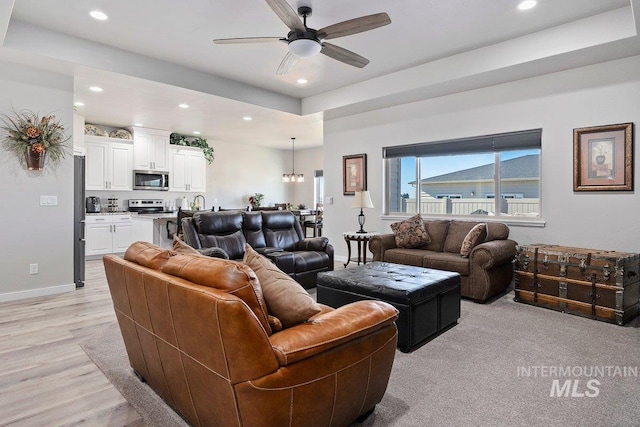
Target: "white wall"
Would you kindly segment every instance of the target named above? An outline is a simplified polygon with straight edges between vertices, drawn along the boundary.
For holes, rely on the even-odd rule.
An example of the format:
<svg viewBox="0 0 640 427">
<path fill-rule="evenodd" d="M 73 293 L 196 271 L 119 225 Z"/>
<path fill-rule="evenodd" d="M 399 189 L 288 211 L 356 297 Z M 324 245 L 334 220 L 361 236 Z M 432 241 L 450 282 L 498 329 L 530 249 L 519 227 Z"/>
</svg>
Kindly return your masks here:
<svg viewBox="0 0 640 427">
<path fill-rule="evenodd" d="M 314 170 L 323 170 L 323 148 L 319 147 L 306 149 L 296 149 L 295 154 L 295 174 L 303 173 L 305 180 L 303 183 L 284 183 L 287 190 L 287 198 L 285 201 L 295 206 L 302 204 L 309 208 L 314 208 Z M 285 169 L 282 173 L 291 173 L 293 160 L 291 150 L 287 150 L 283 152 L 285 159 Z"/>
<path fill-rule="evenodd" d="M 208 140 L 215 152 L 215 160 L 207 169 L 207 205 L 209 206 L 209 200 L 217 200 L 216 206 L 227 208 L 247 207 L 248 203 L 248 197 L 256 193 L 263 193 L 264 197 L 263 206 L 272 206 L 276 203 L 285 203 L 288 199 L 287 189 L 282 181 L 282 174 L 286 169 L 286 161 L 282 150 L 273 149 L 249 145 L 242 145 L 221 141 Z"/>
<path fill-rule="evenodd" d="M 0 301 L 40 295 L 74 289 L 73 278 L 73 155 L 72 150 L 55 170 L 48 161 L 43 171 L 27 171 L 13 154 L 0 148 L 0 174 L 2 206 L 0 213 L 0 221 L 3 225 L 1 242 L 3 249 L 0 259 Z M 13 110 L 29 109 L 42 115 L 52 113 L 65 125 L 70 135 L 73 127 L 73 78 L 0 61 L 0 114 L 11 114 Z M 39 202 L 41 195 L 58 196 L 58 205 L 54 207 L 40 207 Z M 39 264 L 39 275 L 29 275 L 29 266 L 32 262 Z"/>
<path fill-rule="evenodd" d="M 324 128 L 324 156 L 325 196 L 334 196 L 334 206 L 325 206 L 324 233 L 334 243 L 337 259 L 346 258 L 346 245 L 342 243 L 342 232 L 357 229 L 357 210 L 349 208 L 353 198 L 342 195 L 342 155 L 368 153 L 368 186 L 376 208 L 366 211 L 366 230 L 388 232 L 393 220 L 381 218 L 382 196 L 382 147 L 489 134 L 536 128 L 542 128 L 542 206 L 546 227 L 511 226 L 511 237 L 520 243 L 549 243 L 600 249 L 639 252 L 640 222 L 638 218 L 640 199 L 635 192 L 599 192 L 573 193 L 573 128 L 630 122 L 640 125 L 640 56 L 625 59 L 438 98 L 325 121 Z M 636 154 L 635 171 L 640 162 Z"/>
</svg>

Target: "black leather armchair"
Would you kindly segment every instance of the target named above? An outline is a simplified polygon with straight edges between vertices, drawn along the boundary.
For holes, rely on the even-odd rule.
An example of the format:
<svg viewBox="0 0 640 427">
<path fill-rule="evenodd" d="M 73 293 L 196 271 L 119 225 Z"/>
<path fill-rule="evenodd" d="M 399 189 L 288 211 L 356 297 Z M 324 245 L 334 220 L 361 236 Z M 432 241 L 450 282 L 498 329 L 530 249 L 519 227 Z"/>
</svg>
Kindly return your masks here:
<svg viewBox="0 0 640 427">
<path fill-rule="evenodd" d="M 325 236 L 305 239 L 300 223 L 290 211 L 261 211 L 257 212 L 220 211 L 196 213 L 192 218 L 183 218 L 182 223 L 184 242 L 197 249 L 216 247 L 223 249 L 231 259 L 238 260 L 243 259 L 245 243 L 269 258 L 283 271 L 306 288 L 316 287 L 317 272 L 333 270 L 334 260 L 334 249 Z"/>
</svg>

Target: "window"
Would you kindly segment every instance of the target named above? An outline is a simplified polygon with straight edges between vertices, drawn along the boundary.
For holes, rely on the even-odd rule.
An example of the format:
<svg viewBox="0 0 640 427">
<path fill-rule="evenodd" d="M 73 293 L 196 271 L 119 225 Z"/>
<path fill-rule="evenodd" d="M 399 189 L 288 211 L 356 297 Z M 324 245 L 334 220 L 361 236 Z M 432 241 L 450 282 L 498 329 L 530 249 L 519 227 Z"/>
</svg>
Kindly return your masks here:
<svg viewBox="0 0 640 427">
<path fill-rule="evenodd" d="M 527 131 L 455 140 L 390 147 L 384 149 L 386 183 L 388 190 L 386 208 L 387 213 L 419 213 L 427 215 L 484 215 L 540 218 L 540 172 L 539 163 L 541 148 L 541 130 Z M 500 194 L 499 199 L 494 196 Z"/>
</svg>

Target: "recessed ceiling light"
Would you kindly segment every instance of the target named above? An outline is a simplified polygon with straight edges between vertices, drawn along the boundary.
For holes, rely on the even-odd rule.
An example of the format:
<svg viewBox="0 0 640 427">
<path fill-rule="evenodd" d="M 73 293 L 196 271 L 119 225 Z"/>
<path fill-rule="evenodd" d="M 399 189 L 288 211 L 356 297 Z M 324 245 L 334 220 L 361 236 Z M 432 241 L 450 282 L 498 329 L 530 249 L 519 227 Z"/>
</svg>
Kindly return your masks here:
<svg viewBox="0 0 640 427">
<path fill-rule="evenodd" d="M 74 103 L 74 106 L 76 106 L 80 107 L 86 105 L 82 102 L 78 101 Z"/>
<path fill-rule="evenodd" d="M 134 123 L 134 126 L 137 126 L 140 127 L 144 125 L 141 123 Z"/>
<path fill-rule="evenodd" d="M 184 109 L 189 108 L 189 105 L 187 104 L 181 103 L 183 104 L 180 104 L 177 106 Z"/>
<path fill-rule="evenodd" d="M 108 19 L 108 16 L 103 12 L 98 10 L 94 10 L 89 13 L 92 18 L 103 21 Z"/>
<path fill-rule="evenodd" d="M 308 80 L 304 78 L 299 78 L 297 81 L 297 83 L 303 85 L 308 83 Z"/>
<path fill-rule="evenodd" d="M 250 121 L 254 119 L 250 116 L 245 116 L 244 115 L 243 120 L 248 121 Z"/>
<path fill-rule="evenodd" d="M 193 134 L 198 135 L 202 134 L 201 133 L 200 131 L 193 131 Z"/>
<path fill-rule="evenodd" d="M 519 9 L 522 10 L 527 10 L 532 8 L 536 6 L 537 2 L 536 0 L 524 0 L 526 1 L 522 1 L 518 6 Z"/>
<path fill-rule="evenodd" d="M 90 90 L 94 92 L 102 92 L 103 90 L 103 88 L 96 86 L 93 86 L 89 87 Z"/>
</svg>

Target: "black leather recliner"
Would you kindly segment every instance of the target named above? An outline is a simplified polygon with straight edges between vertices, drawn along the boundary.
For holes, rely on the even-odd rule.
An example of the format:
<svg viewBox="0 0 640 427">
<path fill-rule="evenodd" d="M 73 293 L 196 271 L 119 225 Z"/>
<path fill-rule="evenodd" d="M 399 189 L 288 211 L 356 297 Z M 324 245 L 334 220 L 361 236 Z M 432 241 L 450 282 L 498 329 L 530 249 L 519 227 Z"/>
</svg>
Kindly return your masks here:
<svg viewBox="0 0 640 427">
<path fill-rule="evenodd" d="M 317 273 L 323 271 L 332 271 L 334 264 L 334 249 L 326 237 L 305 238 L 300 224 L 294 214 L 288 211 L 260 211 L 256 212 L 220 211 L 218 212 L 200 212 L 189 218 L 182 218 L 183 237 L 185 242 L 196 249 L 215 247 L 223 249 L 232 260 L 241 260 L 244 255 L 245 242 L 270 259 L 283 271 L 306 288 L 315 287 Z"/>
</svg>

